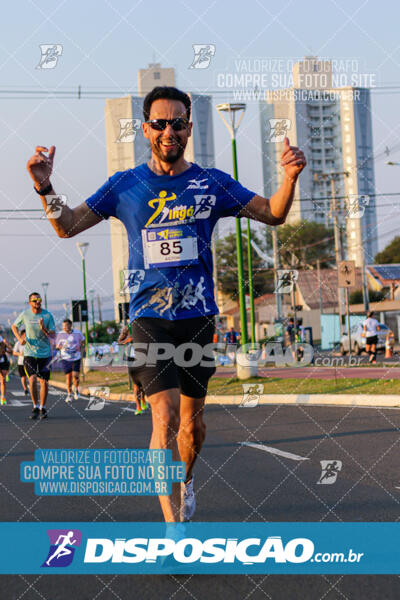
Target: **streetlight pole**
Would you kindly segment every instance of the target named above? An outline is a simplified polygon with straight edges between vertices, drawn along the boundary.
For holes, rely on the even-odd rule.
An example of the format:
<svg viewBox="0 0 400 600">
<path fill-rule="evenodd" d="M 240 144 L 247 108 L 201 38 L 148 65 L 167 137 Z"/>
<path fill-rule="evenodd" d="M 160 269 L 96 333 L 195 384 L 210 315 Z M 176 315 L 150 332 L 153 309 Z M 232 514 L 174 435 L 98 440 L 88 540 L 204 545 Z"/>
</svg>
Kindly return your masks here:
<svg viewBox="0 0 400 600">
<path fill-rule="evenodd" d="M 49 284 L 48 282 L 43 282 L 42 285 L 44 297 L 45 303 L 45 308 L 47 311 L 47 291 Z"/>
<path fill-rule="evenodd" d="M 233 175 L 234 179 L 238 180 L 236 133 L 243 117 L 246 108 L 246 104 L 240 103 L 226 103 L 217 105 L 217 110 L 231 135 L 232 141 Z M 243 259 L 242 233 L 240 216 L 236 220 L 236 238 L 238 269 L 239 304 L 240 308 L 241 340 L 241 345 L 248 344 L 247 320 L 245 296 L 244 266 Z M 248 266 L 249 289 L 250 303 L 251 339 L 253 346 L 255 343 L 255 323 L 254 300 L 253 278 L 252 271 L 251 236 L 250 221 L 251 220 L 247 219 L 247 244 Z M 229 113 L 229 123 L 223 114 L 224 112 Z M 236 121 L 236 113 L 241 113 L 237 122 Z"/>
<path fill-rule="evenodd" d="M 89 292 L 91 303 L 92 320 L 92 324 L 93 340 L 95 337 L 95 323 L 94 304 L 94 300 L 95 292 L 92 288 L 92 290 L 89 290 Z"/>
<path fill-rule="evenodd" d="M 77 242 L 77 247 L 82 259 L 83 283 L 83 289 L 84 299 L 87 305 L 86 279 L 86 271 L 85 256 L 89 246 L 89 243 L 85 242 L 86 243 L 81 243 Z M 88 337 L 88 317 L 85 321 L 85 342 L 86 356 L 88 356 L 88 345 L 89 341 Z"/>
</svg>

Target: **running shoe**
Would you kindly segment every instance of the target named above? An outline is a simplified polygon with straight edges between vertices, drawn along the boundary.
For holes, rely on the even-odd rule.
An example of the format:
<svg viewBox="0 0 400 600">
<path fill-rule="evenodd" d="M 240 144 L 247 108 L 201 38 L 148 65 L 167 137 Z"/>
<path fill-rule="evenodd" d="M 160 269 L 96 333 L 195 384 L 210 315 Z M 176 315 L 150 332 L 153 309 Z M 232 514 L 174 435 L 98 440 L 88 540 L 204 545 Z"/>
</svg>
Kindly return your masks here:
<svg viewBox="0 0 400 600">
<path fill-rule="evenodd" d="M 46 408 L 42 407 L 44 408 L 40 408 L 39 414 L 40 418 L 40 420 L 46 419 L 48 415 L 47 416 L 47 412 Z"/>
<path fill-rule="evenodd" d="M 7 403 L 6 398 L 4 397 L 2 397 L 0 402 L 2 406 L 3 405 L 6 405 Z"/>
<path fill-rule="evenodd" d="M 181 540 L 185 539 L 187 535 L 186 532 L 186 526 L 182 523 L 166 523 L 165 539 L 171 539 L 177 544 Z M 186 564 L 179 563 L 175 560 L 174 555 L 168 554 L 162 556 L 159 560 L 163 572 L 168 573 L 181 573 L 183 569 L 189 565 Z"/>
<path fill-rule="evenodd" d="M 79 399 L 79 393 L 78 389 L 75 389 L 74 392 L 74 399 L 77 400 Z"/>
<path fill-rule="evenodd" d="M 144 412 L 148 410 L 149 409 L 149 405 L 145 400 L 142 404 L 142 411 Z"/>
<path fill-rule="evenodd" d="M 134 414 L 136 415 L 134 416 L 140 415 L 144 412 L 143 409 L 136 409 Z"/>
<path fill-rule="evenodd" d="M 196 506 L 196 502 L 194 490 L 193 486 L 194 478 L 193 475 L 189 482 L 181 482 L 181 503 L 180 516 L 181 522 L 188 521 L 192 518 L 195 512 Z"/>
<path fill-rule="evenodd" d="M 27 389 L 24 390 L 25 396 L 28 396 L 29 394 L 29 390 Z"/>
<path fill-rule="evenodd" d="M 29 418 L 33 420 L 36 420 L 38 418 L 39 414 L 39 409 L 38 407 L 34 407 L 31 414 Z"/>
<path fill-rule="evenodd" d="M 65 402 L 67 403 L 71 403 L 72 401 L 72 394 L 67 394 L 66 399 L 65 397 Z"/>
</svg>

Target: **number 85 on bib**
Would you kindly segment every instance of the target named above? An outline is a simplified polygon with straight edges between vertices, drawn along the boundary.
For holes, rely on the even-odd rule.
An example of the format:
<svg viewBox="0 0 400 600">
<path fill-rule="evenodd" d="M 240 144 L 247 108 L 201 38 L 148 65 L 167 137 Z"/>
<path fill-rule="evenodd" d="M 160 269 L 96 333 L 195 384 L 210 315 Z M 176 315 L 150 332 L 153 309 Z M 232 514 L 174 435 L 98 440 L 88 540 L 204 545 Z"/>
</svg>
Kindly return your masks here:
<svg viewBox="0 0 400 600">
<path fill-rule="evenodd" d="M 142 229 L 142 236 L 144 264 L 145 269 L 178 266 L 182 266 L 198 263 L 198 248 L 196 231 L 193 225 L 185 224 L 177 226 L 168 226 L 161 229 Z"/>
</svg>

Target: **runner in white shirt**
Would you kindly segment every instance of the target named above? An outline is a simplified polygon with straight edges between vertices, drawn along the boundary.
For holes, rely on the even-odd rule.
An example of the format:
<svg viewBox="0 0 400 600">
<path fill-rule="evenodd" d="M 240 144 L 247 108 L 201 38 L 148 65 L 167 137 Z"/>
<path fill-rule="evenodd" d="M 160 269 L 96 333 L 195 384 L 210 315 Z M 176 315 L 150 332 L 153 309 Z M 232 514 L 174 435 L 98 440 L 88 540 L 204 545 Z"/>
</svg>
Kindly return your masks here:
<svg viewBox="0 0 400 600">
<path fill-rule="evenodd" d="M 24 390 L 26 396 L 30 394 L 27 385 L 27 378 L 26 373 L 24 367 L 24 346 L 18 341 L 14 344 L 13 351 L 13 355 L 18 357 L 17 361 L 17 365 L 18 373 L 21 379 L 21 383 Z M 20 330 L 20 337 L 25 341 L 25 330 Z"/>
<path fill-rule="evenodd" d="M 366 338 L 366 351 L 369 356 L 369 362 L 372 364 L 376 364 L 376 346 L 378 341 L 378 337 L 377 332 L 380 330 L 379 323 L 374 316 L 374 312 L 370 311 L 367 316 L 368 318 L 363 322 L 363 326 L 364 334 Z"/>
<path fill-rule="evenodd" d="M 85 343 L 85 338 L 81 332 L 73 330 L 71 320 L 67 318 L 62 322 L 63 331 L 59 332 L 56 339 L 56 348 L 60 350 L 61 358 L 61 365 L 66 376 L 67 393 L 66 400 L 67 403 L 72 402 L 72 382 L 74 389 L 74 400 L 79 399 L 79 382 L 81 359 L 81 352 Z"/>
</svg>

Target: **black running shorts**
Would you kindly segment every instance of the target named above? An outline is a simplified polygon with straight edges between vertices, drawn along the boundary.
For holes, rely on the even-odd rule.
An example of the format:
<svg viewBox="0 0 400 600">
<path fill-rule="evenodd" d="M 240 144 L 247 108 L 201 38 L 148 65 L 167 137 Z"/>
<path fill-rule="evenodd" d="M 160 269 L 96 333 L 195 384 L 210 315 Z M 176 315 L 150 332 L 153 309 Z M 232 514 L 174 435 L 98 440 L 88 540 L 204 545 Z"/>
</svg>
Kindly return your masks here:
<svg viewBox="0 0 400 600">
<path fill-rule="evenodd" d="M 193 398 L 200 398 L 206 396 L 209 379 L 216 371 L 211 348 L 215 328 L 214 317 L 201 317 L 171 321 L 165 319 L 142 317 L 132 321 L 132 332 L 134 355 L 128 362 L 129 373 L 133 381 L 141 385 L 147 397 L 159 392 L 173 388 L 179 388 L 183 394 Z M 167 345 L 168 349 L 165 353 L 165 359 L 161 356 Z M 144 347 L 136 347 L 137 343 Z M 174 350 L 171 353 L 171 344 Z"/>
<path fill-rule="evenodd" d="M 51 369 L 50 365 L 51 361 L 51 356 L 43 358 L 39 358 L 28 356 L 24 356 L 24 368 L 26 373 L 28 377 L 35 375 L 43 380 L 48 381 L 50 377 Z"/>
<path fill-rule="evenodd" d="M 378 336 L 376 335 L 372 336 L 370 336 L 366 338 L 366 345 L 373 345 L 378 343 Z"/>
</svg>

